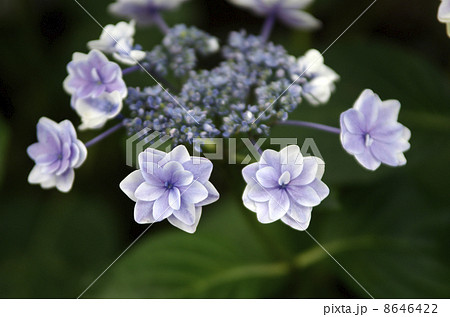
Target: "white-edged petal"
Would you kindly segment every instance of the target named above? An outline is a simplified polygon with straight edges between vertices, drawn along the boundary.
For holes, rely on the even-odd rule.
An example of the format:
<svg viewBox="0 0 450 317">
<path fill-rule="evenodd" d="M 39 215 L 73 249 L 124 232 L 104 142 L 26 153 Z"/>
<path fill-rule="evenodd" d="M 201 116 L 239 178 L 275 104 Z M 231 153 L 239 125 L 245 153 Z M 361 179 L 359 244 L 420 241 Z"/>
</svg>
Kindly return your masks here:
<svg viewBox="0 0 450 317">
<path fill-rule="evenodd" d="M 140 170 L 136 170 L 129 174 L 119 185 L 120 189 L 133 201 L 137 201 L 137 199 L 135 195 L 135 193 L 138 187 L 145 182 L 145 181 Z"/>
</svg>

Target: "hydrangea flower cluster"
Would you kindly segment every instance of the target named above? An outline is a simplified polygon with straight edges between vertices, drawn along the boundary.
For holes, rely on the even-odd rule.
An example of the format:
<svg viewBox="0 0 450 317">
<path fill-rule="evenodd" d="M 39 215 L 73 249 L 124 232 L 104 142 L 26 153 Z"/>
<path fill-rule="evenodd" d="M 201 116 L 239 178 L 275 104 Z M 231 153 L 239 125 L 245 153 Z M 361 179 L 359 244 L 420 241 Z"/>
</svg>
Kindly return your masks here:
<svg viewBox="0 0 450 317">
<path fill-rule="evenodd" d="M 321 24 L 315 18 L 302 10 L 313 1 L 307 0 L 231 0 L 236 4 L 267 18 L 260 35 L 252 35 L 242 31 L 232 31 L 222 48 L 217 38 L 195 27 L 188 27 L 182 24 L 169 27 L 162 18 L 161 12 L 175 8 L 185 0 L 118 0 L 109 7 L 112 13 L 131 20 L 106 26 L 98 39 L 88 42 L 89 53 L 75 53 L 67 66 L 68 75 L 64 82 L 64 88 L 71 97 L 71 107 L 80 116 L 79 130 L 103 128 L 110 121 L 116 120 L 116 124 L 85 144 L 78 140 L 73 124 L 68 120 L 58 123 L 42 117 L 37 124 L 37 142 L 28 148 L 28 154 L 35 164 L 28 178 L 30 183 L 67 192 L 72 188 L 75 169 L 81 166 L 86 158 L 88 148 L 123 127 L 133 139 L 141 138 L 149 144 L 159 144 L 158 140 L 141 135 L 142 131 L 155 131 L 172 142 L 166 153 L 151 147 L 139 154 L 139 169 L 127 176 L 120 184 L 122 191 L 135 202 L 134 217 L 137 223 L 154 223 L 166 219 L 173 225 L 189 233 L 194 233 L 199 223 L 203 207 L 219 200 L 219 193 L 210 181 L 213 165 L 209 159 L 191 156 L 186 146 L 192 145 L 195 153 L 201 152 L 203 141 L 219 138 L 248 137 L 255 142 L 258 137 L 270 136 L 271 128 L 276 125 L 292 125 L 318 129 L 339 134 L 344 150 L 355 157 L 362 166 L 373 171 L 383 163 L 390 166 L 400 166 L 406 163 L 404 152 L 409 149 L 410 131 L 397 121 L 401 103 L 394 100 L 383 101 L 370 90 L 365 90 L 351 109 L 341 113 L 339 129 L 311 122 L 289 120 L 289 116 L 305 101 L 312 106 L 327 104 L 335 89 L 340 76 L 325 64 L 321 53 L 313 48 L 300 57 L 291 56 L 282 46 L 268 41 L 275 19 L 297 28 L 314 28 Z M 280 220 L 296 230 L 306 230 L 310 222 L 312 209 L 320 204 L 329 194 L 329 189 L 322 180 L 325 169 L 323 160 L 316 157 L 304 157 L 296 144 L 282 148 L 279 152 L 269 149 L 264 150 L 259 160 L 243 168 L 242 172 L 246 185 L 242 198 L 244 206 L 256 213 L 257 219 L 264 224 Z M 147 51 L 134 43 L 135 23 L 142 25 L 155 25 L 164 33 L 162 43 Z M 137 71 L 158 81 L 153 85 L 145 87 L 131 87 L 123 81 L 126 75 Z M 201 59 L 220 52 L 222 60 L 210 69 L 200 69 Z M 129 67 L 123 69 L 108 56 Z M 170 83 L 175 77 L 177 85 Z"/>
</svg>

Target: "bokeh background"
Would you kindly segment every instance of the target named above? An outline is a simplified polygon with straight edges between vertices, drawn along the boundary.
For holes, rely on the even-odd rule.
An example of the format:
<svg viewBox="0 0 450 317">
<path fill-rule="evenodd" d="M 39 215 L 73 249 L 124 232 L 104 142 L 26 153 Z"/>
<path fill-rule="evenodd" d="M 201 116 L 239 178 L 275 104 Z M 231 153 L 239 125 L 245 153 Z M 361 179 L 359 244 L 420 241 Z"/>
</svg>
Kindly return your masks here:
<svg viewBox="0 0 450 317">
<path fill-rule="evenodd" d="M 303 103 L 291 117 L 338 126 L 338 114 L 349 108 L 363 89 L 372 88 L 384 99 L 399 99 L 403 104 L 399 120 L 412 130 L 411 149 L 407 154 L 408 164 L 401 168 L 382 167 L 374 173 L 365 170 L 343 151 L 336 135 L 299 128 L 274 128 L 273 136 L 283 137 L 314 138 L 327 164 L 324 180 L 331 188 L 331 195 L 314 211 L 309 231 L 375 298 L 450 297 L 449 236 L 450 220 L 449 180 L 450 172 L 450 40 L 436 17 L 439 0 L 379 1 L 325 55 L 326 63 L 342 76 L 329 105 L 314 109 Z M 69 195 L 27 184 L 27 176 L 34 163 L 26 156 L 26 147 L 35 141 L 35 125 L 42 115 L 58 121 L 68 118 L 77 126 L 79 119 L 69 106 L 69 98 L 62 89 L 66 65 L 75 51 L 86 52 L 86 42 L 98 37 L 102 30 L 71 0 L 0 0 L 0 104 L 0 297 L 52 297 L 75 298 L 146 228 L 133 222 L 133 203 L 119 190 L 118 183 L 132 170 L 125 165 L 125 134 L 118 133 L 89 150 L 88 160 L 76 173 L 75 186 Z M 239 173 L 242 167 L 216 163 L 212 178 L 222 196 L 220 201 L 205 208 L 197 233 L 189 235 L 164 222 L 154 225 L 83 297 L 132 297 L 331 298 L 364 298 L 369 297 L 307 234 L 293 230 L 281 223 L 264 225 L 257 222 L 255 215 L 242 206 L 240 199 L 244 184 Z M 317 0 L 310 10 L 325 25 L 316 33 L 299 32 L 277 25 L 271 39 L 285 46 L 292 55 L 300 56 L 309 48 L 325 49 L 372 1 L 366 0 Z M 252 33 L 258 33 L 263 21 L 220 0 L 193 0 L 165 16 L 169 24 L 184 23 L 202 28 L 225 41 L 229 31 L 245 28 Z M 111 0 L 79 1 L 104 25 L 119 21 L 107 13 L 106 7 Z M 137 41 L 149 50 L 163 38 L 155 28 L 138 30 Z M 129 77 L 128 83 L 141 86 L 154 84 L 150 78 L 138 74 Z M 78 133 L 81 140 L 86 141 L 95 136 L 95 132 Z"/>
</svg>

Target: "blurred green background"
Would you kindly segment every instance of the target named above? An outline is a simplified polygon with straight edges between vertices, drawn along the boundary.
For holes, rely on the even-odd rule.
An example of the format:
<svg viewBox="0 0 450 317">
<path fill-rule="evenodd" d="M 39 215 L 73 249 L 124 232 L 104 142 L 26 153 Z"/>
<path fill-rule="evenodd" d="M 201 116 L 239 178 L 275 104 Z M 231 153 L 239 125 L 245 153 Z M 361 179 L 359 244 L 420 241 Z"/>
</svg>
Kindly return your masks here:
<svg viewBox="0 0 450 317">
<path fill-rule="evenodd" d="M 304 102 L 291 117 L 338 126 L 338 114 L 349 108 L 363 89 L 371 88 L 384 99 L 399 99 L 403 104 L 399 120 L 412 130 L 411 149 L 407 154 L 408 164 L 400 169 L 382 167 L 374 174 L 363 169 L 343 151 L 337 136 L 305 129 L 274 129 L 273 136 L 283 137 L 314 138 L 327 164 L 324 180 L 330 187 L 331 195 L 314 211 L 309 231 L 375 298 L 450 297 L 449 235 L 450 215 L 449 183 L 450 169 L 450 40 L 436 17 L 439 1 L 409 0 L 380 0 L 325 55 L 326 64 L 342 75 L 337 90 L 327 106 L 313 109 Z M 147 227 L 133 223 L 133 203 L 119 190 L 118 183 L 132 170 L 125 165 L 125 135 L 119 133 L 90 149 L 87 162 L 76 173 L 74 188 L 69 195 L 27 184 L 27 176 L 34 163 L 26 156 L 26 147 L 35 141 L 35 125 L 42 115 L 58 121 L 68 118 L 78 126 L 79 118 L 69 107 L 69 98 L 62 89 L 66 65 L 74 51 L 86 51 L 86 42 L 98 37 L 102 30 L 71 0 L 0 0 L 1 51 L 0 76 L 1 115 L 0 120 L 0 297 L 52 297 L 75 298 Z M 189 235 L 164 222 L 155 224 L 83 297 L 132 297 L 331 298 L 365 298 L 369 296 L 306 234 L 293 230 L 281 223 L 264 225 L 257 222 L 255 215 L 242 206 L 240 199 L 244 184 L 239 173 L 242 167 L 216 163 L 212 179 L 222 196 L 218 202 L 205 208 L 196 234 Z M 271 39 L 285 46 L 292 55 L 300 56 L 309 48 L 325 49 L 372 1 L 366 0 L 317 0 L 310 11 L 325 24 L 321 30 L 312 34 L 290 30 L 277 25 Z M 253 33 L 259 32 L 262 20 L 219 0 L 193 0 L 165 16 L 169 24 L 184 23 L 197 26 L 219 37 L 223 44 L 229 31 L 246 28 Z M 106 7 L 110 0 L 80 1 L 103 25 L 119 21 L 107 13 Z M 155 28 L 138 30 L 137 41 L 149 50 L 163 38 Z M 152 80 L 143 75 L 132 75 L 129 82 L 138 85 L 153 85 Z M 81 140 L 86 141 L 95 136 L 95 132 L 78 133 Z"/>
</svg>

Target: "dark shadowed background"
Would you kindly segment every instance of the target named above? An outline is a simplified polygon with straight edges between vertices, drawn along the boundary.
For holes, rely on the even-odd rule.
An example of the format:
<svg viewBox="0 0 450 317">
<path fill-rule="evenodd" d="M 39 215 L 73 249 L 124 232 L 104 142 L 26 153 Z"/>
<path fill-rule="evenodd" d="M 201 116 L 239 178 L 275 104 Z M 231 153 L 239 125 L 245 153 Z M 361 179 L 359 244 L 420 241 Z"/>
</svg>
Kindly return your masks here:
<svg viewBox="0 0 450 317">
<path fill-rule="evenodd" d="M 436 17 L 439 1 L 409 0 L 379 0 L 325 55 L 326 63 L 340 74 L 341 80 L 329 104 L 317 109 L 303 103 L 291 117 L 338 126 L 338 114 L 350 107 L 363 89 L 371 88 L 384 99 L 398 99 L 403 103 L 399 120 L 412 130 L 411 150 L 406 153 L 408 164 L 401 168 L 382 167 L 374 173 L 365 170 L 343 151 L 336 136 L 304 129 L 274 129 L 273 136 L 283 137 L 314 138 L 327 164 L 324 180 L 330 187 L 331 195 L 314 211 L 309 231 L 375 298 L 450 297 L 449 245 L 450 207 L 449 193 L 450 161 L 450 40 Z M 62 85 L 72 53 L 76 51 L 86 52 L 86 42 L 98 38 L 101 30 L 73 0 L 0 0 L 0 101 L 1 105 L 0 126 L 0 297 L 77 297 L 146 227 L 133 221 L 133 203 L 120 191 L 118 184 L 131 170 L 125 163 L 125 134 L 118 133 L 89 150 L 88 160 L 76 173 L 74 188 L 68 195 L 27 184 L 27 176 L 34 163 L 26 156 L 26 147 L 35 141 L 35 125 L 42 115 L 58 121 L 68 118 L 78 126 L 79 118 L 71 109 Z M 155 224 L 83 297 L 260 297 L 355 298 L 368 296 L 307 234 L 293 230 L 281 223 L 266 225 L 258 223 L 254 214 L 244 208 L 240 200 L 244 184 L 239 173 L 242 167 L 216 163 L 212 180 L 223 196 L 218 202 L 205 208 L 196 234 L 189 235 L 164 222 Z M 270 40 L 285 46 L 292 55 L 299 56 L 312 47 L 323 50 L 370 4 L 371 0 L 317 0 L 310 10 L 325 26 L 316 33 L 294 31 L 277 25 Z M 225 41 L 229 31 L 246 28 L 253 33 L 259 32 L 263 20 L 219 0 L 193 0 L 165 16 L 169 24 L 184 23 L 202 28 Z M 105 11 L 109 0 L 80 1 L 102 25 L 119 22 Z M 163 38 L 157 29 L 138 29 L 137 42 L 149 50 Z M 130 76 L 128 83 L 141 86 L 154 84 L 151 79 L 141 74 Z M 78 137 L 87 142 L 97 132 L 82 132 Z"/>
</svg>

